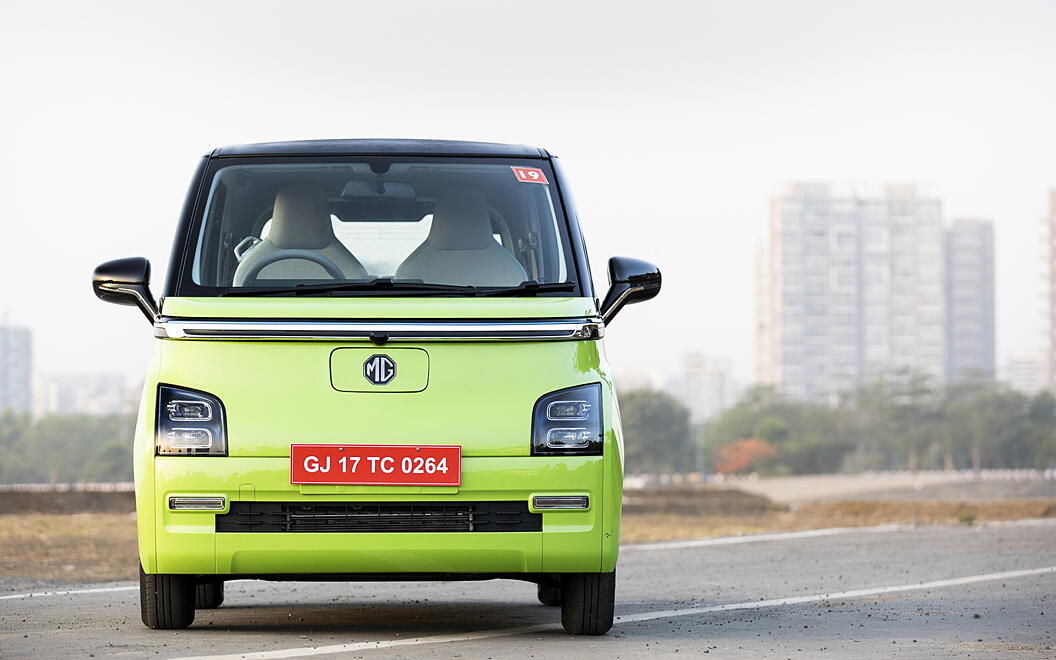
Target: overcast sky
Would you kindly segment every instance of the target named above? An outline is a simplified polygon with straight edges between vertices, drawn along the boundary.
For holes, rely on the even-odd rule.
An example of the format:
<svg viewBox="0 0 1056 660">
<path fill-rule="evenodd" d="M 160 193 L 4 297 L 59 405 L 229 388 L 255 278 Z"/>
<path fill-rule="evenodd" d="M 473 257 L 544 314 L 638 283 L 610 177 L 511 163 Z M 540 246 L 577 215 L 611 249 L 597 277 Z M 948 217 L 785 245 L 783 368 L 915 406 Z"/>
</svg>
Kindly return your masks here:
<svg viewBox="0 0 1056 660">
<path fill-rule="evenodd" d="M 754 261 L 773 192 L 789 181 L 920 182 L 944 199 L 946 215 L 992 218 L 997 227 L 998 356 L 1041 347 L 1044 314 L 1041 222 L 1048 189 L 1056 185 L 1056 3 L 999 1 L 751 2 L 621 3 L 520 2 L 154 2 L 50 3 L 6 1 L 0 32 L 0 188 L 5 194 L 0 282 L 0 317 L 35 328 L 37 369 L 43 373 L 112 371 L 140 377 L 152 343 L 149 328 L 137 310 L 99 303 L 89 289 L 91 268 L 109 258 L 142 254 L 152 260 L 158 292 L 183 194 L 198 157 L 218 145 L 259 141 L 341 137 L 448 138 L 537 144 L 561 156 L 572 179 L 596 275 L 603 288 L 605 260 L 616 253 L 659 263 L 666 279 L 661 297 L 623 312 L 607 334 L 609 358 L 619 369 L 671 368 L 684 349 L 729 357 L 742 380 L 754 374 Z"/>
</svg>

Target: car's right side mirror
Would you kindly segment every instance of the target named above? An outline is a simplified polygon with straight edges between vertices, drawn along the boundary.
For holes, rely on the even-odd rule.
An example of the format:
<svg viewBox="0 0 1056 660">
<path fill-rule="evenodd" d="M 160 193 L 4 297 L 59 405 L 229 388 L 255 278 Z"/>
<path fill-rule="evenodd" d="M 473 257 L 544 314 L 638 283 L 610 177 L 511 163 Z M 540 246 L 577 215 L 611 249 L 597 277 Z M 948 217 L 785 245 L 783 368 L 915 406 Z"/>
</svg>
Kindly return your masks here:
<svg viewBox="0 0 1056 660">
<path fill-rule="evenodd" d="M 601 305 L 600 313 L 605 323 L 609 324 L 614 316 L 626 305 L 651 299 L 659 293 L 661 286 L 661 274 L 656 266 L 646 261 L 627 257 L 611 257 L 608 264 L 609 289 Z"/>
</svg>

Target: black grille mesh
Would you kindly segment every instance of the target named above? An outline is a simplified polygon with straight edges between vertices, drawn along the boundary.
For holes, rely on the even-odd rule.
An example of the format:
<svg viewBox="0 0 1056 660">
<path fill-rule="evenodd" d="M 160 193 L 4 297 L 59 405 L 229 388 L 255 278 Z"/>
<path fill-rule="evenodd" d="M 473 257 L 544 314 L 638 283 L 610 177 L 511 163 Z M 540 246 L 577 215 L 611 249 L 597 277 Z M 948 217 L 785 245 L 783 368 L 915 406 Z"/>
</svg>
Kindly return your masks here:
<svg viewBox="0 0 1056 660">
<path fill-rule="evenodd" d="M 425 532 L 501 532 L 542 530 L 542 515 L 529 512 L 527 501 L 504 502 L 307 502 L 232 502 L 229 513 L 216 515 L 216 532 Z"/>
</svg>

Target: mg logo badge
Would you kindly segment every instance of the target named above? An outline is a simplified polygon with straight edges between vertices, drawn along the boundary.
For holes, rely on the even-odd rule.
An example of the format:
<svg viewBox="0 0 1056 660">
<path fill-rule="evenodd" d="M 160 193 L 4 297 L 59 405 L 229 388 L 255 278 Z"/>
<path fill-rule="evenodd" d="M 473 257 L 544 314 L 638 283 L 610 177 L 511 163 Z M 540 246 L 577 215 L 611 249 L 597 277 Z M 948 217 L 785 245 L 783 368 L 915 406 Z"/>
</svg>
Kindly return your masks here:
<svg viewBox="0 0 1056 660">
<path fill-rule="evenodd" d="M 376 354 L 368 358 L 364 364 L 364 377 L 370 382 L 375 385 L 385 385 L 392 381 L 396 374 L 396 364 L 388 355 Z"/>
</svg>

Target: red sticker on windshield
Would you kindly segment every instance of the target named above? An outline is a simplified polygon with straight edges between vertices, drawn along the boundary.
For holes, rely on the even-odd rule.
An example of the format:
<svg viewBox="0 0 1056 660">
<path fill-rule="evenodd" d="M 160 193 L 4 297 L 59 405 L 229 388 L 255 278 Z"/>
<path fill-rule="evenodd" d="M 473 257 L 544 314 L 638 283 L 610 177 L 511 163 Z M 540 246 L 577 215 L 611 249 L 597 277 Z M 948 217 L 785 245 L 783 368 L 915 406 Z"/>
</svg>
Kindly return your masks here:
<svg viewBox="0 0 1056 660">
<path fill-rule="evenodd" d="M 543 171 L 537 168 L 529 168 L 525 167 L 511 166 L 512 171 L 519 182 L 523 182 L 548 184 L 548 181 Z"/>
</svg>

